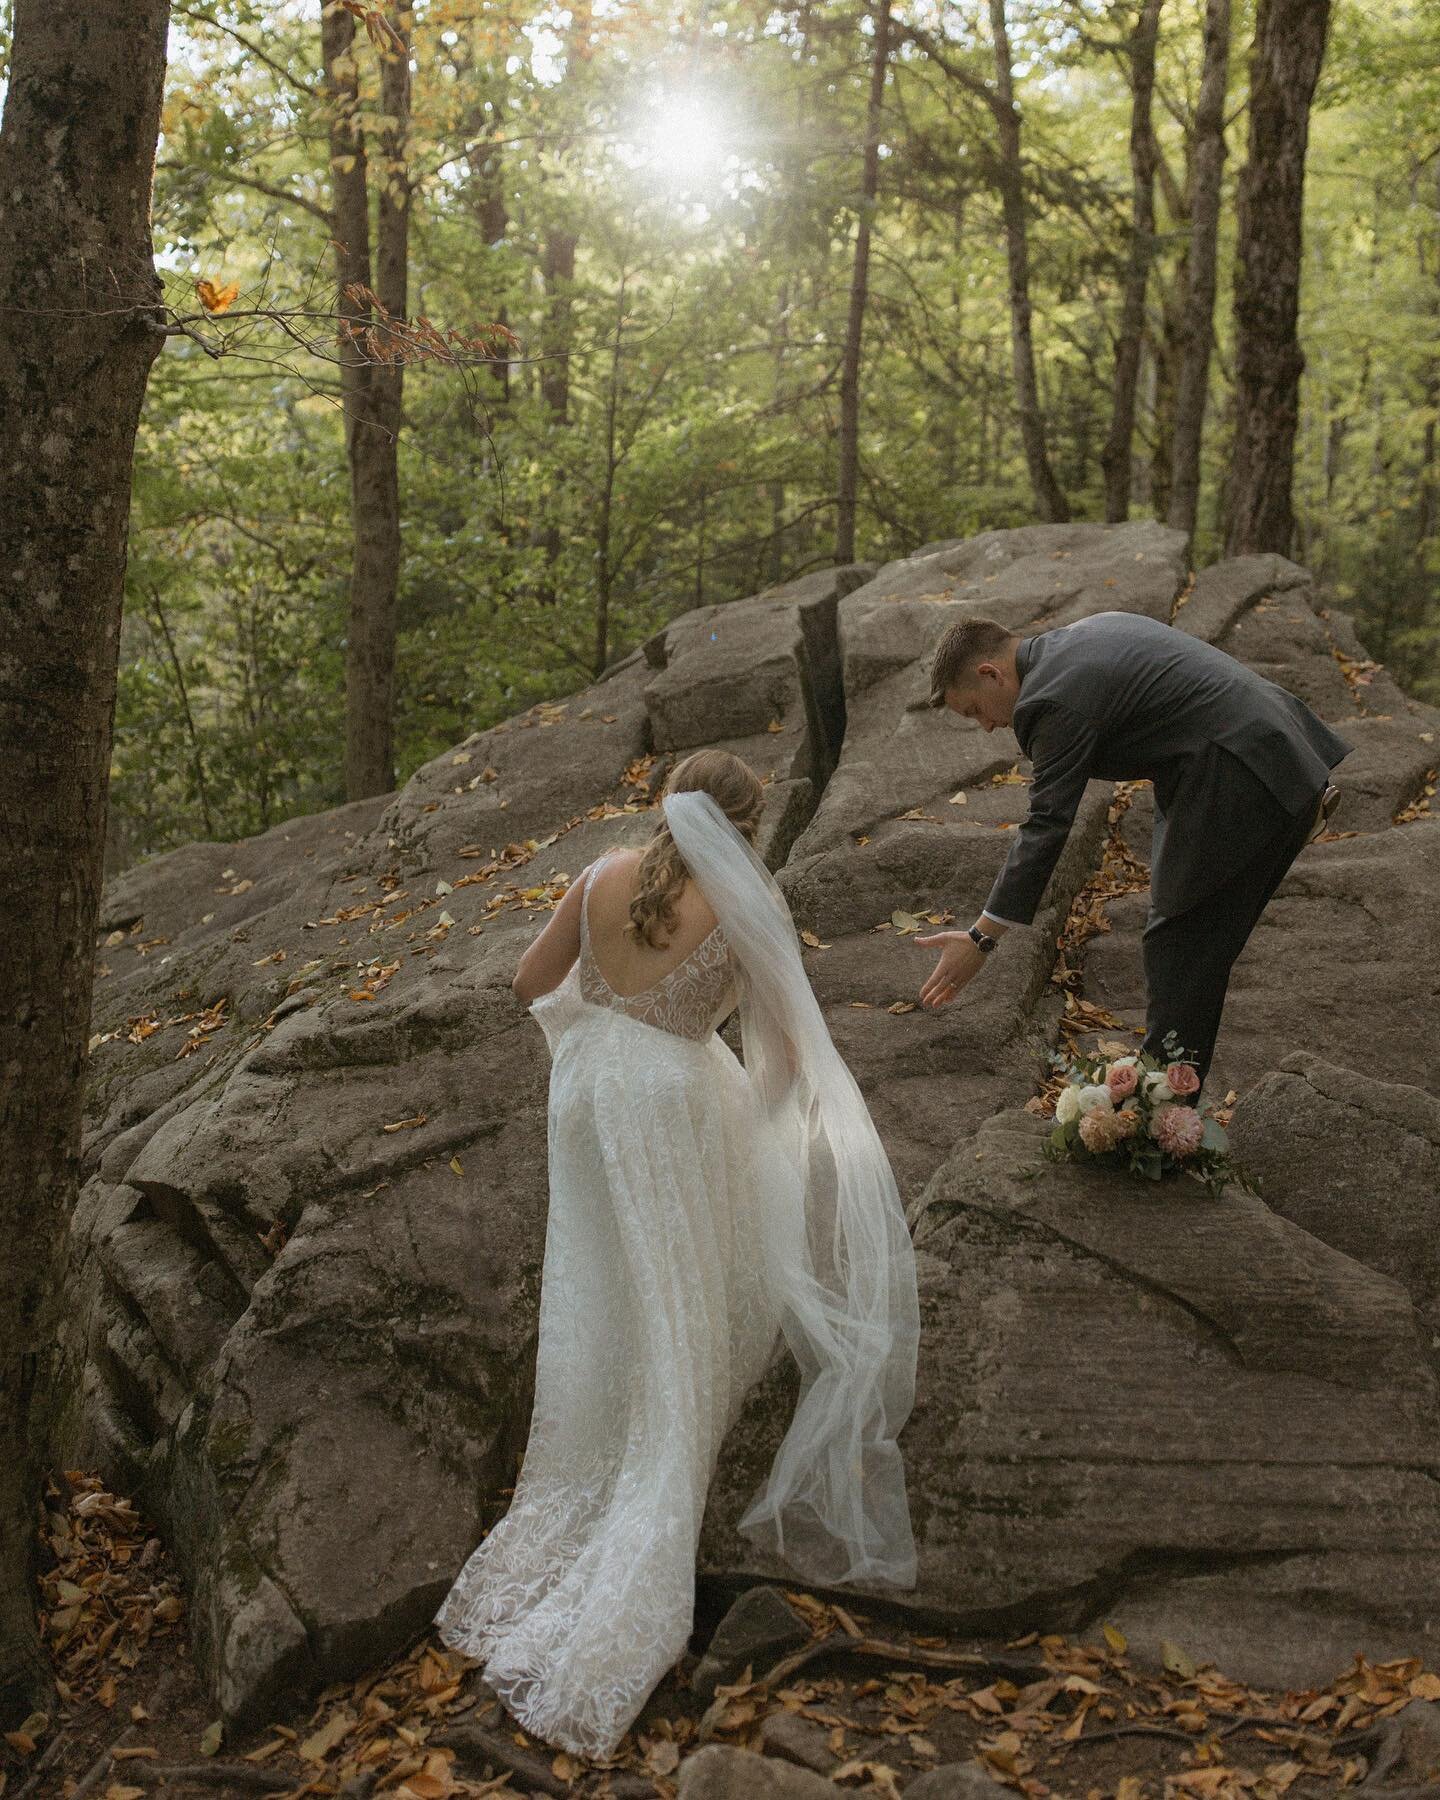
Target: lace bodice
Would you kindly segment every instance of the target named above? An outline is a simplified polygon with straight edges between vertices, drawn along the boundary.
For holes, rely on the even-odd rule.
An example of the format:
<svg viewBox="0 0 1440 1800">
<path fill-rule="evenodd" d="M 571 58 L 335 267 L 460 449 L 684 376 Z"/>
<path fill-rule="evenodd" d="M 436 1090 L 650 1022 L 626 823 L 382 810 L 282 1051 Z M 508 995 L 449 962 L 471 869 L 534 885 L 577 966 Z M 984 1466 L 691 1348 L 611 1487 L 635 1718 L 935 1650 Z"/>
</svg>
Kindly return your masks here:
<svg viewBox="0 0 1440 1800">
<path fill-rule="evenodd" d="M 735 976 L 730 947 L 718 924 L 685 958 L 657 982 L 638 993 L 622 996 L 610 987 L 596 965 L 590 945 L 588 913 L 590 878 L 601 863 L 597 860 L 587 876 L 581 907 L 581 944 L 578 969 L 580 994 L 587 1002 L 621 1012 L 644 1023 L 685 1038 L 701 1040 L 709 1036 L 734 1008 L 736 1003 Z"/>
</svg>

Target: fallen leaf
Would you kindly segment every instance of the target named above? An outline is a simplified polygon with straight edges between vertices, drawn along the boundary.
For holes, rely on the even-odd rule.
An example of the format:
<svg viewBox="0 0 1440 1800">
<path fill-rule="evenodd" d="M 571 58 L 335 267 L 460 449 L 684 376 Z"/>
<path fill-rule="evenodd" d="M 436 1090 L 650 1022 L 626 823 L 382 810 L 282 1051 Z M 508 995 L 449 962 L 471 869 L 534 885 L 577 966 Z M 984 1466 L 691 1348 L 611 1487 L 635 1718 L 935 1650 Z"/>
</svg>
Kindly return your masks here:
<svg viewBox="0 0 1440 1800">
<path fill-rule="evenodd" d="M 1128 1648 L 1128 1641 L 1124 1634 L 1117 1628 L 1107 1623 L 1103 1628 L 1103 1634 L 1109 1647 L 1118 1654 L 1123 1654 Z"/>
<path fill-rule="evenodd" d="M 200 1739 L 199 1746 L 202 1755 L 212 1757 L 217 1754 L 222 1744 L 224 1733 L 223 1721 L 217 1719 L 207 1726 Z"/>
<path fill-rule="evenodd" d="M 357 1722 L 355 1716 L 342 1710 L 337 1712 L 299 1746 L 299 1754 L 303 1759 L 317 1763 L 323 1762 L 328 1755 L 348 1734 Z"/>
<path fill-rule="evenodd" d="M 196 282 L 197 296 L 206 312 L 216 316 L 228 310 L 239 295 L 239 284 L 234 282 L 219 286 L 205 278 Z"/>
<path fill-rule="evenodd" d="M 816 934 L 808 930 L 803 930 L 799 935 L 803 943 L 812 948 L 819 949 L 829 949 L 831 945 L 820 940 Z"/>
</svg>

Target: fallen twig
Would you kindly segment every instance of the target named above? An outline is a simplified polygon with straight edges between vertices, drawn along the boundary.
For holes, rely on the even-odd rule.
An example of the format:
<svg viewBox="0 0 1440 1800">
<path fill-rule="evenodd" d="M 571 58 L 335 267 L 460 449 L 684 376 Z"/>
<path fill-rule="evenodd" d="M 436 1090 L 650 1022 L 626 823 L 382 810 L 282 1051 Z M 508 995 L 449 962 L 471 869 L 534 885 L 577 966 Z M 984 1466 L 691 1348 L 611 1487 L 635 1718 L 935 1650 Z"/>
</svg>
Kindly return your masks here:
<svg viewBox="0 0 1440 1800">
<path fill-rule="evenodd" d="M 100 1754 L 86 1770 L 68 1796 L 68 1800 L 80 1800 L 94 1788 L 109 1770 L 115 1751 L 126 1746 L 138 1729 L 138 1721 L 133 1721 Z M 148 1718 L 160 1707 L 174 1684 L 175 1672 L 168 1669 L 140 1710 Z"/>
<path fill-rule="evenodd" d="M 144 1783 L 151 1782 L 185 1781 L 256 1792 L 280 1792 L 293 1789 L 297 1778 L 295 1772 L 288 1773 L 244 1763 L 216 1761 L 164 1765 L 155 1763 L 133 1765 L 126 1770 L 126 1778 Z"/>
</svg>

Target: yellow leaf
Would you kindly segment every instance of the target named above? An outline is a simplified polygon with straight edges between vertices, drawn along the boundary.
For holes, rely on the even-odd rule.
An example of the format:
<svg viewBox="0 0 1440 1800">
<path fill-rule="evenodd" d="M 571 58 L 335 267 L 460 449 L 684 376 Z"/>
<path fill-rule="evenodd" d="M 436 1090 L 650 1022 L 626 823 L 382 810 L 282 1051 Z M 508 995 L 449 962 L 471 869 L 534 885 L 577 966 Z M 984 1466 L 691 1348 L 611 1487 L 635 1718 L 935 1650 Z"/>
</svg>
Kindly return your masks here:
<svg viewBox="0 0 1440 1800">
<path fill-rule="evenodd" d="M 1162 1668 L 1184 1680 L 1191 1680 L 1196 1675 L 1196 1665 L 1183 1648 L 1168 1640 L 1162 1640 L 1160 1645 Z"/>
<path fill-rule="evenodd" d="M 784 728 L 782 722 L 778 719 L 773 719 L 766 727 L 767 732 L 774 734 L 782 732 Z"/>
<path fill-rule="evenodd" d="M 203 279 L 196 282 L 196 292 L 204 309 L 210 314 L 221 314 L 228 310 L 240 293 L 238 283 L 230 283 L 220 288 L 208 280 Z"/>
<path fill-rule="evenodd" d="M 212 1757 L 217 1754 L 222 1744 L 224 1731 L 223 1721 L 217 1719 L 207 1726 L 200 1739 L 199 1747 L 202 1755 Z"/>
<path fill-rule="evenodd" d="M 1440 1700 L 1440 1677 L 1432 1673 L 1423 1673 L 1412 1680 L 1409 1685 L 1409 1692 L 1412 1697 L 1428 1701 Z"/>
<path fill-rule="evenodd" d="M 1128 1648 L 1128 1640 L 1119 1629 L 1107 1623 L 1103 1628 L 1103 1634 L 1107 1643 L 1112 1650 L 1119 1654 L 1123 1654 Z"/>
<path fill-rule="evenodd" d="M 916 1009 L 916 1003 L 898 1001 L 886 1007 L 887 1013 L 898 1015 L 905 1014 Z"/>
<path fill-rule="evenodd" d="M 449 1166 L 454 1174 L 458 1176 L 463 1176 L 464 1172 L 463 1167 L 457 1156 L 453 1156 L 450 1160 Z"/>
<path fill-rule="evenodd" d="M 830 949 L 830 944 L 822 942 L 815 933 L 804 929 L 800 934 L 801 939 L 807 946 L 818 949 Z"/>
<path fill-rule="evenodd" d="M 323 1762 L 326 1757 L 354 1727 L 356 1721 L 355 1716 L 340 1710 L 300 1745 L 298 1754 L 307 1761 Z"/>
</svg>

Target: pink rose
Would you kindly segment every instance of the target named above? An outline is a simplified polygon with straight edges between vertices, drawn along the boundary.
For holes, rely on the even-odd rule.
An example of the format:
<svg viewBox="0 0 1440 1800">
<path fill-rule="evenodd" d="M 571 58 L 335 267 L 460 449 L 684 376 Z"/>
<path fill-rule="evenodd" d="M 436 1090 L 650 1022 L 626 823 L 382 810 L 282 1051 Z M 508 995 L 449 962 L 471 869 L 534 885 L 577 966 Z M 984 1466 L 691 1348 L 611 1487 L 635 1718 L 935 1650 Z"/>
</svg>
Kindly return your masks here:
<svg viewBox="0 0 1440 1800">
<path fill-rule="evenodd" d="M 1109 1069 L 1106 1076 L 1106 1082 L 1113 1100 L 1118 1101 L 1128 1097 L 1136 1091 L 1139 1079 L 1139 1071 L 1135 1064 L 1118 1064 Z"/>
<path fill-rule="evenodd" d="M 1198 1092 L 1202 1083 L 1194 1066 L 1183 1062 L 1170 1064 L 1166 1071 L 1166 1080 L 1173 1093 L 1178 1096 L 1190 1095 Z"/>
<path fill-rule="evenodd" d="M 1172 1104 L 1161 1107 L 1153 1117 L 1150 1128 L 1151 1135 L 1162 1150 L 1181 1158 L 1190 1157 L 1200 1148 L 1204 1133 L 1205 1121 L 1193 1107 Z"/>
</svg>

